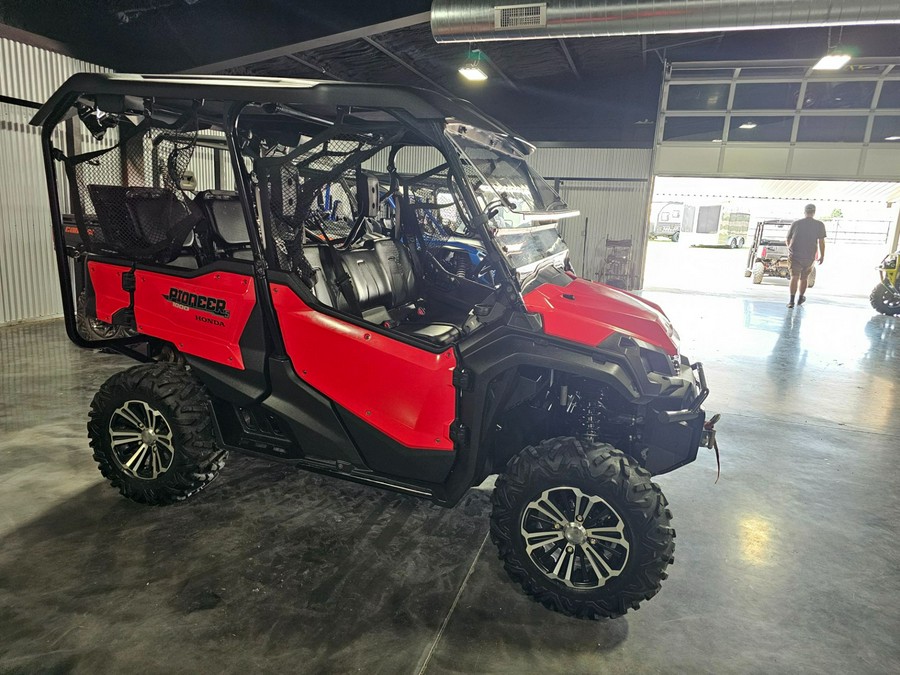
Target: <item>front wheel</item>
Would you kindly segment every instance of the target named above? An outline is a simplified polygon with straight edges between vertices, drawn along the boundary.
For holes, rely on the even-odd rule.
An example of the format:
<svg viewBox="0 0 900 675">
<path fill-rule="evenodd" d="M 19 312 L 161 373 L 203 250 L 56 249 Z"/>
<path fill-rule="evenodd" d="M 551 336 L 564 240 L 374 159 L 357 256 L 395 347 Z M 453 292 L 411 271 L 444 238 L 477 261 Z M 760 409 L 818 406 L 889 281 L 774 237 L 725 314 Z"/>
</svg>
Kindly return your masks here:
<svg viewBox="0 0 900 675">
<path fill-rule="evenodd" d="M 200 382 L 184 368 L 174 364 L 157 363 L 137 366 L 113 375 L 101 387 L 92 401 L 88 429 L 93 455 L 103 476 L 126 497 L 143 504 L 162 505 L 183 500 L 200 490 L 214 479 L 224 464 L 227 452 L 217 448 L 214 441 L 208 396 Z"/>
<path fill-rule="evenodd" d="M 680 234 L 679 232 L 675 232 L 671 237 L 671 241 L 675 243 L 679 242 Z"/>
<path fill-rule="evenodd" d="M 761 284 L 762 281 L 765 274 L 765 267 L 762 262 L 758 262 L 753 265 L 752 271 L 752 284 Z"/>
<path fill-rule="evenodd" d="M 521 585 L 526 594 L 550 609 L 576 618 L 595 619 L 617 617 L 657 594 L 673 557 L 675 532 L 670 526 L 671 515 L 659 486 L 651 481 L 650 474 L 621 452 L 609 445 L 583 443 L 574 438 L 560 437 L 527 447 L 510 461 L 504 474 L 498 478 L 492 499 L 491 535 L 509 576 Z"/>
<path fill-rule="evenodd" d="M 900 314 L 900 294 L 897 294 L 883 283 L 878 283 L 870 294 L 870 303 L 875 310 L 884 315 L 893 316 Z"/>
</svg>

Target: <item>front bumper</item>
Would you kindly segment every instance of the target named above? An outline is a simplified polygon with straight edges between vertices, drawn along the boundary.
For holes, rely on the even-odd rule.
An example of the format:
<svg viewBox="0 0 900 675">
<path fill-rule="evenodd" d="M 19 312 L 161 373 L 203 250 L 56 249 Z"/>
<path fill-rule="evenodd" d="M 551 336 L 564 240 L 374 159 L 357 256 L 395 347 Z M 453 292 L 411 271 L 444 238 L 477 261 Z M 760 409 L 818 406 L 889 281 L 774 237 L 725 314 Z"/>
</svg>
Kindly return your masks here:
<svg viewBox="0 0 900 675">
<path fill-rule="evenodd" d="M 692 398 L 688 398 L 681 409 L 652 411 L 645 417 L 644 438 L 647 448 L 644 460 L 645 467 L 655 475 L 669 472 L 694 460 L 700 447 L 714 448 L 716 442 L 714 425 L 718 420 L 718 414 L 707 422 L 705 411 L 701 408 L 710 393 L 702 363 L 690 364 L 684 359 L 681 378 L 690 377 L 693 381 L 694 394 Z"/>
</svg>

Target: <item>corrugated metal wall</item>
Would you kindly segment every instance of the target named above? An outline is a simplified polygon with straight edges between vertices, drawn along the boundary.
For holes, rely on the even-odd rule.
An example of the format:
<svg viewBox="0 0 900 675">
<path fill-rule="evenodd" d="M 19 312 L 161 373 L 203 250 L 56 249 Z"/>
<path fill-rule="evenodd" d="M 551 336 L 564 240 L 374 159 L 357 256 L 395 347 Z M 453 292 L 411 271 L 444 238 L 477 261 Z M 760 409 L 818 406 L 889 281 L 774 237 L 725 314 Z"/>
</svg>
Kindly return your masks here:
<svg viewBox="0 0 900 675">
<path fill-rule="evenodd" d="M 69 57 L 4 38 L 0 38 L 0 94 L 11 97 L 42 103 L 69 77 L 78 72 L 110 72 L 108 69 Z"/>
<path fill-rule="evenodd" d="M 47 193 L 40 151 L 40 130 L 27 124 L 34 110 L 0 103 L 0 324 L 18 320 L 59 314 L 61 310 L 50 230 Z"/>
<path fill-rule="evenodd" d="M 571 252 L 570 258 L 575 269 L 585 278 L 606 281 L 607 240 L 631 240 L 628 287 L 638 287 L 646 248 L 648 215 L 651 185 L 650 172 L 652 151 L 648 149 L 538 148 L 529 163 L 551 183 L 558 181 L 562 198 L 572 207 L 580 210 L 581 216 L 562 221 L 560 230 Z"/>
<path fill-rule="evenodd" d="M 49 210 L 40 147 L 40 130 L 27 124 L 35 111 L 30 108 L 5 103 L 0 105 L 0 324 L 27 319 L 55 316 L 62 313 L 49 222 Z M 80 71 L 103 72 L 103 68 L 0 37 L 0 95 L 35 102 L 43 102 L 69 76 Z"/>
</svg>

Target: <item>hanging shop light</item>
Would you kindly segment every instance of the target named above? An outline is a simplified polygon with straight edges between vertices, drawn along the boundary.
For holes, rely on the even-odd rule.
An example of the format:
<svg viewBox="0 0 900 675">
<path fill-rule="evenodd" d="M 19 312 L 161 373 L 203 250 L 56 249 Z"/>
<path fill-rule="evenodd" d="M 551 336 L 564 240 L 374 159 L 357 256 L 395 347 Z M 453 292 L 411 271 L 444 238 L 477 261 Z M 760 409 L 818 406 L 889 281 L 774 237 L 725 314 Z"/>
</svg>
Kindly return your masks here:
<svg viewBox="0 0 900 675">
<path fill-rule="evenodd" d="M 484 68 L 484 55 L 479 49 L 473 49 L 468 52 L 467 60 L 458 70 L 462 76 L 471 81 L 484 81 L 489 78 Z"/>
<path fill-rule="evenodd" d="M 845 66 L 852 58 L 852 54 L 846 49 L 842 47 L 841 43 L 843 32 L 843 26 L 841 26 L 840 31 L 836 45 L 832 45 L 832 37 L 831 26 L 828 30 L 828 46 L 827 53 L 813 66 L 812 70 L 839 70 Z"/>
<path fill-rule="evenodd" d="M 849 53 L 835 49 L 824 56 L 813 66 L 813 70 L 839 70 L 845 66 L 850 61 L 852 57 Z"/>
<path fill-rule="evenodd" d="M 746 121 L 739 126 L 740 129 L 747 130 L 751 130 L 756 128 L 758 124 L 753 121 Z"/>
</svg>

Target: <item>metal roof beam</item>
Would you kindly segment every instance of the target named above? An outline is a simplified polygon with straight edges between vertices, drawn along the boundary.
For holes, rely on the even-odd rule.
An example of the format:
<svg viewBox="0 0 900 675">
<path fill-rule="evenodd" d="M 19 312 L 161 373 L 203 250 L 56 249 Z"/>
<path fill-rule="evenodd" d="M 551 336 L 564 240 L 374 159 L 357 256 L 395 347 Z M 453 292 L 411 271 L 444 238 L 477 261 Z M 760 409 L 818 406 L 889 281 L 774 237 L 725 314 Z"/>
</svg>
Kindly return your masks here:
<svg viewBox="0 0 900 675">
<path fill-rule="evenodd" d="M 436 89 L 451 97 L 455 97 L 455 94 L 441 85 L 396 54 L 380 43 L 368 36 L 362 36 L 362 40 L 417 76 L 427 82 Z"/>
<path fill-rule="evenodd" d="M 561 48 L 563 54 L 571 70 L 578 80 L 582 79 L 580 74 L 576 66 L 569 50 L 565 43 L 565 39 L 559 39 L 558 42 Z"/>
<path fill-rule="evenodd" d="M 485 52 L 483 48 L 479 47 L 478 49 L 483 55 L 486 61 L 508 86 L 516 91 L 521 91 L 518 85 L 512 80 L 501 70 L 490 56 Z"/>
<path fill-rule="evenodd" d="M 181 72 L 199 74 L 214 73 L 231 68 L 236 68 L 276 58 L 342 43 L 429 22 L 430 18 L 430 12 L 424 12 L 401 18 L 367 26 L 352 30 L 325 36 L 221 61 L 195 67 Z"/>
<path fill-rule="evenodd" d="M 315 63 L 310 60 L 291 54 L 286 55 L 285 57 L 310 69 L 320 73 L 330 78 L 337 80 L 342 80 L 344 79 L 325 68 L 325 67 Z"/>
</svg>

